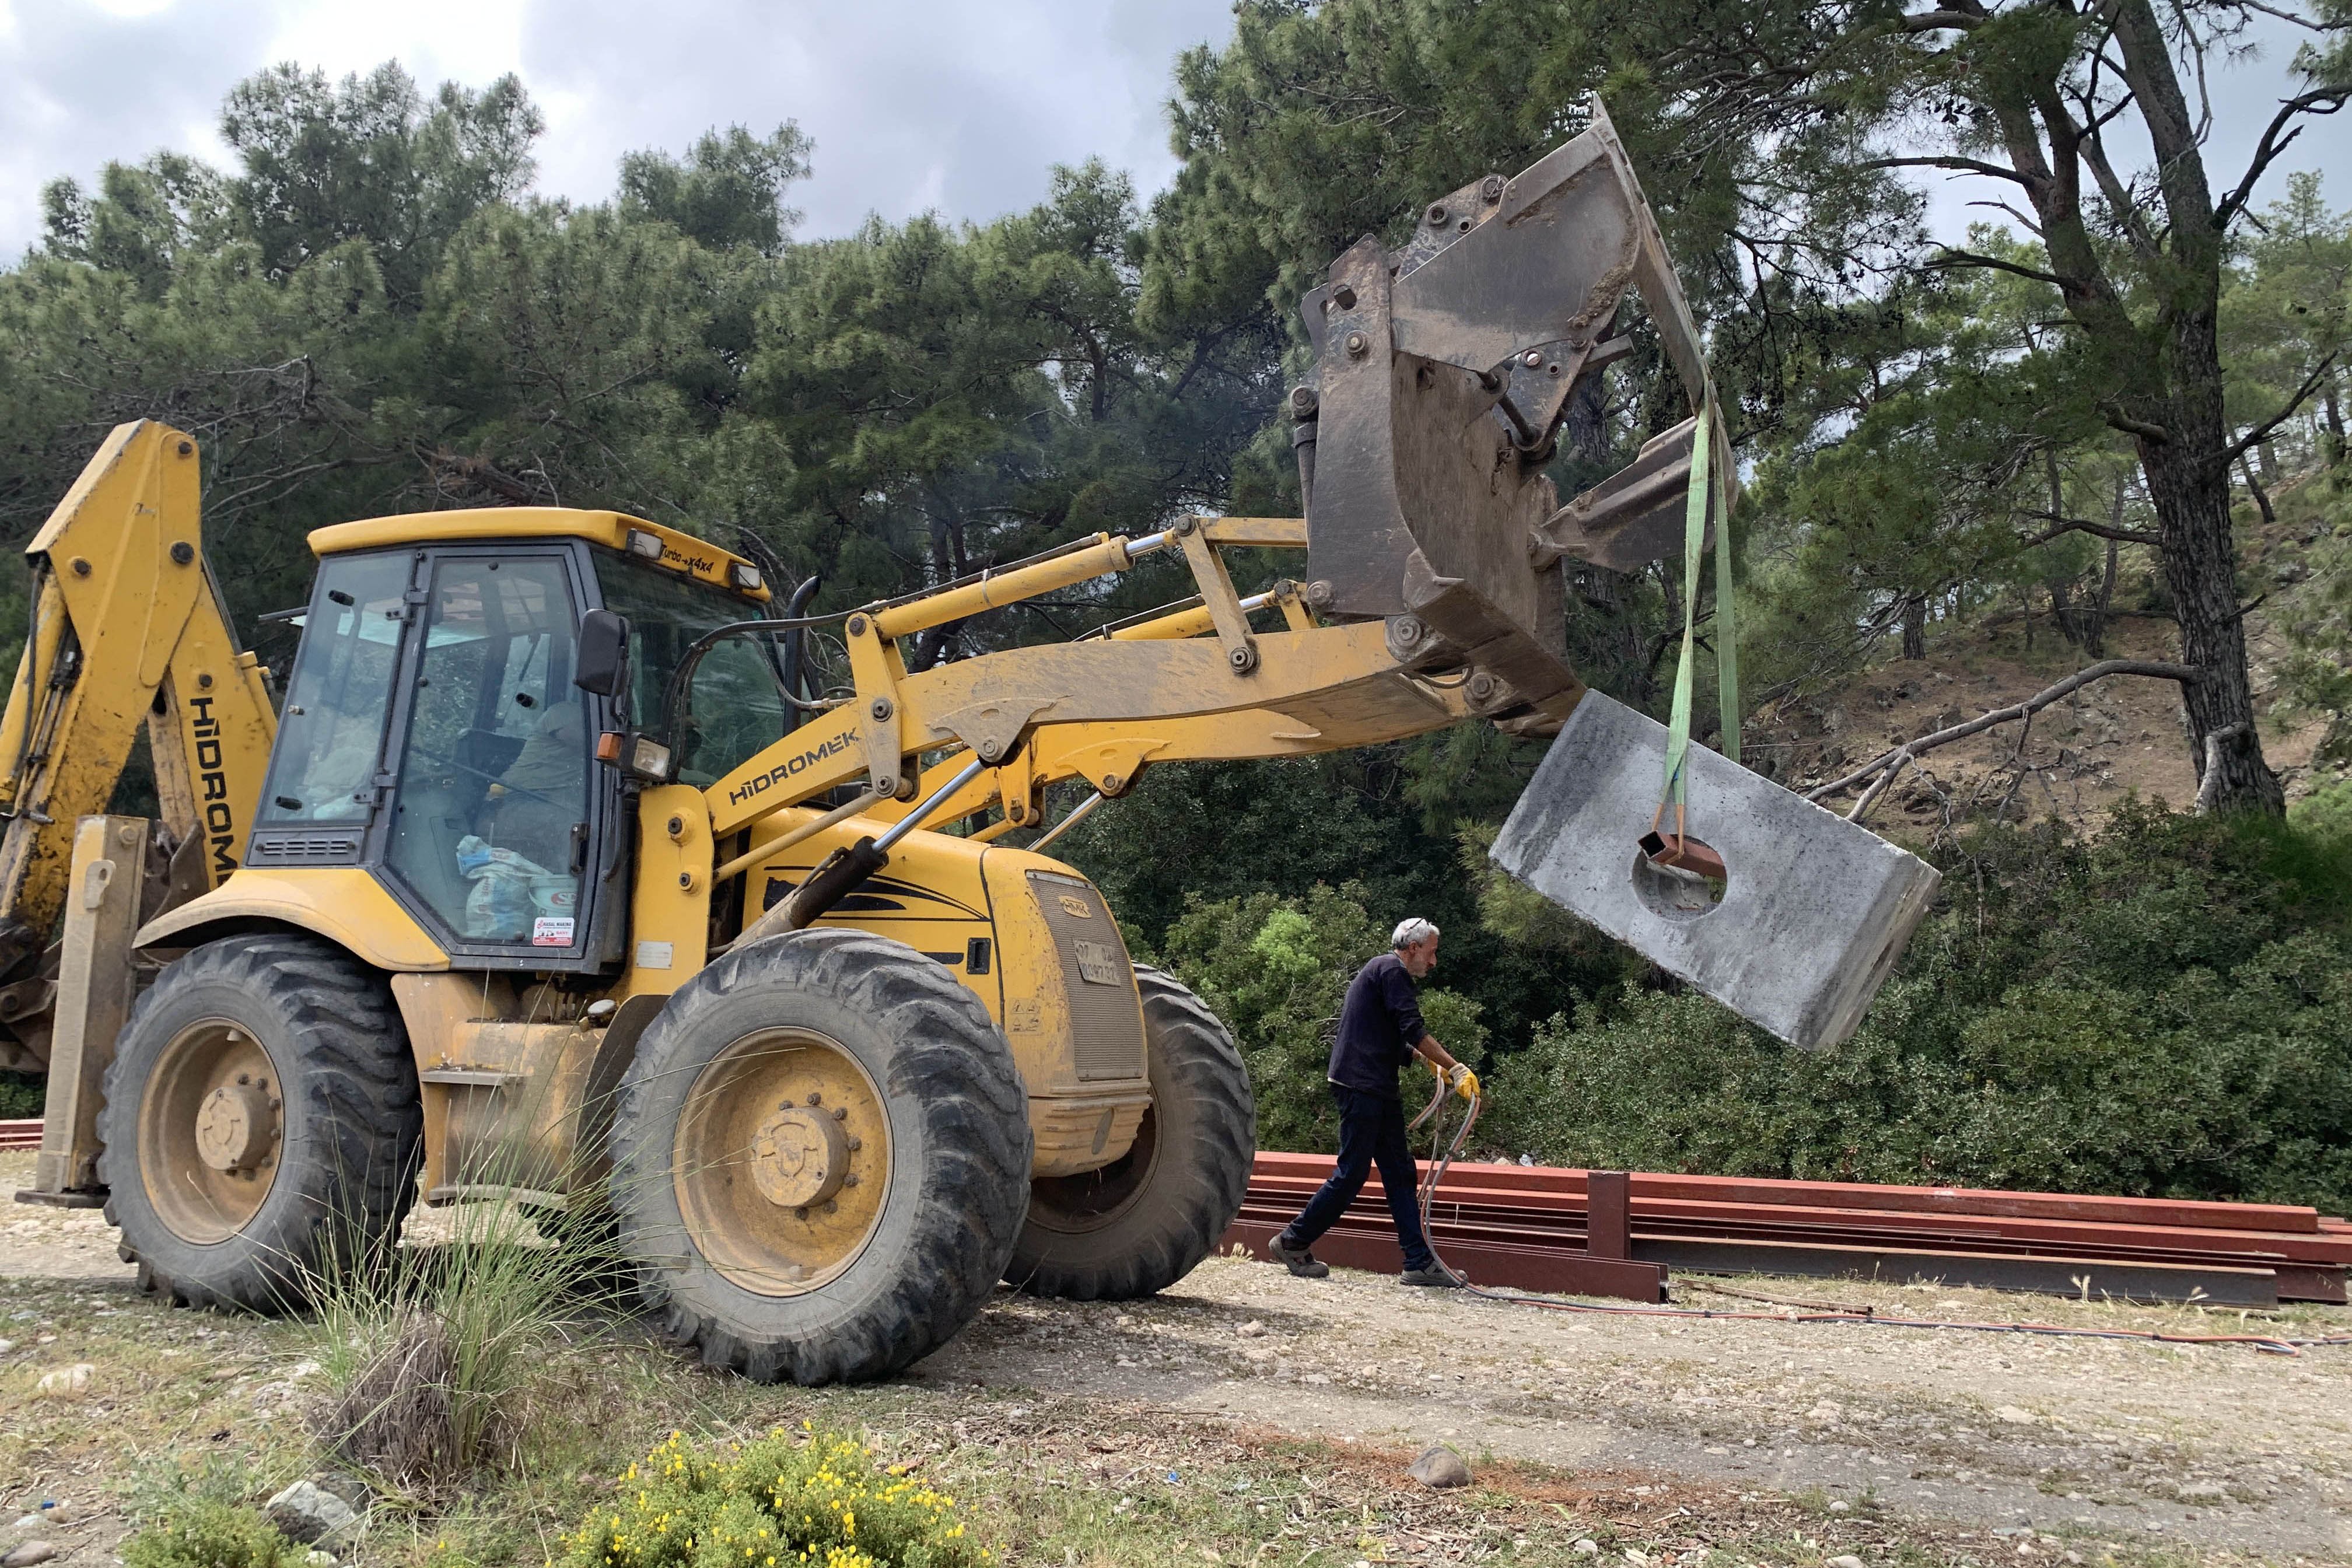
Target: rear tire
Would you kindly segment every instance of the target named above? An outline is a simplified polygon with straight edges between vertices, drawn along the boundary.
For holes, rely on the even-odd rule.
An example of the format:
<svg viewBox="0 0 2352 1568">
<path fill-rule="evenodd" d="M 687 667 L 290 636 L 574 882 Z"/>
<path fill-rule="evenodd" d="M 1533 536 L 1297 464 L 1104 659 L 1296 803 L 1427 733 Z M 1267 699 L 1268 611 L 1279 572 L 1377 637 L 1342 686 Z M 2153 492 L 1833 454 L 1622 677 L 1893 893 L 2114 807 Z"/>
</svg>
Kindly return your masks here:
<svg viewBox="0 0 2352 1568">
<path fill-rule="evenodd" d="M 110 1190 L 105 1215 L 121 1231 L 121 1256 L 138 1264 L 140 1287 L 180 1304 L 278 1311 L 302 1305 L 320 1272 L 365 1263 L 394 1240 L 415 1195 L 423 1132 L 419 1089 L 404 1028 L 384 976 L 332 944 L 310 936 L 267 933 L 232 937 L 197 948 L 164 969 L 134 1006 L 106 1076 L 99 1173 Z"/>
<path fill-rule="evenodd" d="M 939 964 L 902 943 L 852 930 L 819 928 L 772 938 L 728 953 L 680 988 L 645 1034 L 623 1083 L 613 1131 L 613 1196 L 623 1254 L 637 1263 L 642 1291 L 677 1339 L 698 1347 L 703 1362 L 761 1380 L 811 1384 L 887 1376 L 956 1334 L 986 1304 L 1021 1229 L 1032 1156 L 1025 1092 L 1009 1046 L 976 997 Z"/>
<path fill-rule="evenodd" d="M 1087 1300 L 1133 1299 L 1155 1293 L 1186 1276 L 1216 1245 L 1241 1209 L 1255 1152 L 1255 1104 L 1245 1067 L 1229 1031 L 1192 992 L 1157 969 L 1138 965 L 1135 973 L 1145 1017 L 1148 1070 L 1153 1100 L 1129 1152 L 1101 1171 L 1033 1182 L 1028 1216 L 1006 1278 L 1030 1293 Z"/>
</svg>

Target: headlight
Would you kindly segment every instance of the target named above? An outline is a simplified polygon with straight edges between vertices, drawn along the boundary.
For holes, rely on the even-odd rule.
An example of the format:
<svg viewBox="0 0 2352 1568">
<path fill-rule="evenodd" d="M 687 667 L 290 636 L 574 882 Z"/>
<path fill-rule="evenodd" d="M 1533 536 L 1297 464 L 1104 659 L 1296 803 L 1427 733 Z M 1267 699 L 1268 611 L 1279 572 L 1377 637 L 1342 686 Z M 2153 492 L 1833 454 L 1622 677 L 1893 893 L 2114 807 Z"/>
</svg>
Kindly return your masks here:
<svg viewBox="0 0 2352 1568">
<path fill-rule="evenodd" d="M 657 782 L 667 782 L 670 774 L 672 757 L 668 748 L 644 737 L 635 740 L 628 768 L 635 774 Z"/>
</svg>

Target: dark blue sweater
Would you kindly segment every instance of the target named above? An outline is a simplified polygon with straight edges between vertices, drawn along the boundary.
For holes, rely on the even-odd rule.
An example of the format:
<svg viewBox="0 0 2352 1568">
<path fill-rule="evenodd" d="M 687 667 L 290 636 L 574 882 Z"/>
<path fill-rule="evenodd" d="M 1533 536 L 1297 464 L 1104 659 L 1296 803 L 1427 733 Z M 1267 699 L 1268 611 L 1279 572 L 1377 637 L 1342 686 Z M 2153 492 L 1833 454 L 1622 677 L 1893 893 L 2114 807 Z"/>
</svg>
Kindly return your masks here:
<svg viewBox="0 0 2352 1568">
<path fill-rule="evenodd" d="M 1362 968 L 1348 987 L 1329 1064 L 1328 1078 L 1335 1085 L 1400 1100 L 1399 1071 L 1414 1057 L 1413 1048 L 1427 1033 L 1418 1008 L 1416 984 L 1395 953 L 1377 955 Z"/>
</svg>

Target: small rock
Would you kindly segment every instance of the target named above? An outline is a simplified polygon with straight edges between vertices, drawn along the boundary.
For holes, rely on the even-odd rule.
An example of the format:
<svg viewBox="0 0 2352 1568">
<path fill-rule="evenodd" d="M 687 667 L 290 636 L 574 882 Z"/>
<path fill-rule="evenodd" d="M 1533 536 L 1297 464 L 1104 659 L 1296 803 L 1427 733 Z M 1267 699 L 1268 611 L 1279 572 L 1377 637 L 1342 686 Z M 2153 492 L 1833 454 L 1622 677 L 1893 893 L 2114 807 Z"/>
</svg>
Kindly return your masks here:
<svg viewBox="0 0 2352 1568">
<path fill-rule="evenodd" d="M 1996 1419 L 2004 1423 L 2021 1425 L 2034 1425 L 2041 1419 L 2032 1413 L 2014 1405 L 2004 1405 L 1996 1408 L 1993 1413 Z"/>
<path fill-rule="evenodd" d="M 80 1510 L 69 1500 L 59 1500 L 44 1507 L 40 1518 L 45 1521 L 57 1524 L 68 1524 L 78 1521 L 81 1516 Z"/>
<path fill-rule="evenodd" d="M 1241 1337 L 1249 1338 L 1260 1337 L 1265 1334 L 1266 1331 L 1261 1321 L 1251 1320 L 1239 1325 L 1234 1331 Z"/>
<path fill-rule="evenodd" d="M 1442 1445 L 1435 1445 L 1423 1451 L 1408 1468 L 1407 1475 L 1433 1489 L 1445 1489 L 1469 1485 L 1473 1478 L 1467 1466 L 1456 1453 Z"/>
<path fill-rule="evenodd" d="M 92 1363 L 78 1363 L 68 1368 L 44 1374 L 38 1382 L 36 1392 L 38 1395 L 53 1397 L 75 1397 L 89 1392 L 96 1370 Z"/>
<path fill-rule="evenodd" d="M 31 1568 L 35 1565 L 47 1562 L 57 1556 L 57 1549 L 52 1542 L 45 1541 L 31 1541 L 17 1546 L 0 1558 L 0 1568 Z"/>
<path fill-rule="evenodd" d="M 1826 1559 L 1823 1568 L 1867 1568 L 1863 1560 L 1858 1556 L 1851 1554 L 1842 1554 Z"/>
<path fill-rule="evenodd" d="M 1807 1420 L 1833 1423 L 1843 1419 L 1845 1413 L 1843 1407 L 1836 1402 L 1824 1400 L 1816 1404 L 1807 1414 Z"/>
<path fill-rule="evenodd" d="M 0 1355 L 5 1355 L 15 1349 L 15 1342 L 5 1338 L 0 1338 Z"/>
<path fill-rule="evenodd" d="M 1582 1538 L 1574 1542 L 1571 1550 L 1576 1555 L 1589 1557 L 1597 1556 L 1600 1549 L 1596 1542 L 1588 1538 Z"/>
<path fill-rule="evenodd" d="M 1244 1358 L 1253 1363 L 1262 1363 L 1274 1360 L 1277 1353 L 1273 1348 L 1265 1346 L 1250 1346 L 1243 1352 Z"/>
<path fill-rule="evenodd" d="M 357 1522 L 360 1514 L 350 1503 L 309 1479 L 299 1480 L 269 1499 L 264 1508 L 268 1518 L 288 1538 L 299 1543 L 316 1543 Z"/>
<path fill-rule="evenodd" d="M 1847 1501 L 1842 1500 L 1832 1501 L 1829 1505 L 1829 1511 L 1835 1513 L 1842 1513 L 1850 1511 L 1851 1505 Z"/>
<path fill-rule="evenodd" d="M 2230 1501 L 2230 1495 L 2225 1486 L 2219 1482 L 2210 1480 L 2197 1480 L 2180 1486 L 2178 1491 L 2179 1500 L 2185 1503 L 2217 1503 Z"/>
</svg>

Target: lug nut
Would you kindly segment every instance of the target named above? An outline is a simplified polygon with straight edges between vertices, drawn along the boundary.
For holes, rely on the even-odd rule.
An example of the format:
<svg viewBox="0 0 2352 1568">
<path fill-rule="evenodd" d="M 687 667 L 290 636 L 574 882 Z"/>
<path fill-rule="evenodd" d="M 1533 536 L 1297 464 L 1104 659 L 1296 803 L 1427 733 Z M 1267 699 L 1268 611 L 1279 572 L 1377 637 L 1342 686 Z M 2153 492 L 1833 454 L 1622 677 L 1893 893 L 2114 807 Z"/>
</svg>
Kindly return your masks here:
<svg viewBox="0 0 2352 1568">
<path fill-rule="evenodd" d="M 1344 342 L 1345 351 L 1350 357 L 1361 358 L 1369 352 L 1369 339 L 1362 331 L 1349 331 Z"/>
<path fill-rule="evenodd" d="M 843 1184 L 844 1187 L 853 1187 L 858 1185 L 861 1178 L 857 1173 L 852 1173 L 845 1175 Z"/>
<path fill-rule="evenodd" d="M 835 1107 L 832 1113 L 835 1121 L 845 1121 L 846 1115 L 846 1107 Z"/>
<path fill-rule="evenodd" d="M 1287 399 L 1294 419 L 1304 419 L 1314 416 L 1318 410 L 1318 395 L 1313 388 L 1302 385 L 1292 389 Z"/>
<path fill-rule="evenodd" d="M 1498 175 L 1488 175 L 1482 184 L 1481 190 L 1482 198 L 1488 204 L 1494 204 L 1500 200 L 1504 189 L 1502 177 Z"/>
<path fill-rule="evenodd" d="M 806 1100 L 808 1105 L 814 1107 L 822 1104 L 820 1092 L 812 1090 L 807 1094 Z"/>
<path fill-rule="evenodd" d="M 1541 363 L 1541 355 L 1534 351 L 1528 351 L 1522 357 L 1522 364 L 1529 368 L 1533 368 Z"/>
<path fill-rule="evenodd" d="M 862 1141 L 859 1137 L 853 1135 L 846 1140 L 847 1149 L 853 1152 L 862 1150 Z"/>
<path fill-rule="evenodd" d="M 887 698 L 877 698 L 872 702 L 870 710 L 873 718 L 878 721 L 887 720 L 894 710 L 892 702 Z"/>
</svg>

